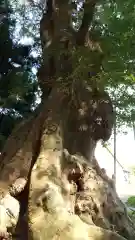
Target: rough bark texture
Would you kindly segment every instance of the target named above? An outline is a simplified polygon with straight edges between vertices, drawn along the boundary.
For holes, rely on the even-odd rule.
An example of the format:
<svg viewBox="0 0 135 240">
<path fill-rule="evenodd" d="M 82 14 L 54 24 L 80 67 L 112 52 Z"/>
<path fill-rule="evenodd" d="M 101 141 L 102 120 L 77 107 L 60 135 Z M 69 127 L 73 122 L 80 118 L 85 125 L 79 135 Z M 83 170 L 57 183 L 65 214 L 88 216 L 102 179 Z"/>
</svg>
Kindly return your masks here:
<svg viewBox="0 0 135 240">
<path fill-rule="evenodd" d="M 114 186 L 113 180 L 108 178 L 104 170 L 100 168 L 94 156 L 94 152 L 98 139 L 108 140 L 111 134 L 113 123 L 113 110 L 111 101 L 108 95 L 102 90 L 97 88 L 96 82 L 90 81 L 90 86 L 84 81 L 73 79 L 72 51 L 82 47 L 87 48 L 91 55 L 93 51 L 99 52 L 93 60 L 93 64 L 90 71 L 97 75 L 100 70 L 103 54 L 101 50 L 100 45 L 90 39 L 88 32 L 94 13 L 96 2 L 95 0 L 86 0 L 84 4 L 84 13 L 81 26 L 77 33 L 74 31 L 71 24 L 71 15 L 72 7 L 67 0 L 47 0 L 47 10 L 41 19 L 40 30 L 43 55 L 43 63 L 38 73 L 39 83 L 43 93 L 41 113 L 37 116 L 23 123 L 16 129 L 8 140 L 1 156 L 0 165 L 0 237 L 4 238 L 8 237 L 8 232 L 13 233 L 13 239 L 51 240 L 114 240 L 135 239 L 135 227 L 127 215 L 126 209 L 124 205 L 117 196 Z M 47 92 L 48 94 L 48 100 L 44 101 Z M 14 230 L 17 220 L 18 222 L 15 232 Z M 11 198 L 15 204 L 10 204 Z M 13 212 L 15 208 L 18 212 Z"/>
</svg>

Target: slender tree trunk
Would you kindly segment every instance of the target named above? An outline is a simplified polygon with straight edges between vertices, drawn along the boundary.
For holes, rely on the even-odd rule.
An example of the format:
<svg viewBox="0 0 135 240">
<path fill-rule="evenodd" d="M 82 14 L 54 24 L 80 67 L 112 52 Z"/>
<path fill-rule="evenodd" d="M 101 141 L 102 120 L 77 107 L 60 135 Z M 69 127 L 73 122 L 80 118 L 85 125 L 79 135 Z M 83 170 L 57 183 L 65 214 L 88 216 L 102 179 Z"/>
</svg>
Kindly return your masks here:
<svg viewBox="0 0 135 240">
<path fill-rule="evenodd" d="M 133 129 L 134 139 L 135 141 L 135 123 L 133 121 Z"/>
<path fill-rule="evenodd" d="M 115 110 L 114 123 L 114 183 L 116 188 L 116 173 L 117 163 L 116 150 L 117 152 L 116 147 L 116 108 Z"/>
</svg>

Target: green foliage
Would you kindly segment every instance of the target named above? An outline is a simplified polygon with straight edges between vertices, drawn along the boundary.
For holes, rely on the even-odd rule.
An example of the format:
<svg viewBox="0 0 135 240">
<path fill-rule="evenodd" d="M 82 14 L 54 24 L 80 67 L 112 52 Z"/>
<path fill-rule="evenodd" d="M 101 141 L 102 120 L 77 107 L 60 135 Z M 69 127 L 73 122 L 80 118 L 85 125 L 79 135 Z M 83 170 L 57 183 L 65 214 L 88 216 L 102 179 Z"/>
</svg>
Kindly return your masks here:
<svg viewBox="0 0 135 240">
<path fill-rule="evenodd" d="M 23 103 L 25 106 L 26 98 L 28 100 L 28 94 L 29 96 L 29 103 L 27 103 L 31 109 L 31 104 L 35 102 L 35 97 L 36 83 L 35 83 L 30 75 L 29 70 L 29 65 L 28 61 L 29 55 L 29 47 L 27 46 L 23 46 L 16 44 L 13 43 L 13 41 L 10 36 L 9 31 L 10 25 L 9 21 L 5 20 L 2 23 L 0 27 L 1 36 L 0 41 L 0 96 L 0 107 L 3 108 L 16 108 L 16 103 L 18 106 L 18 101 L 23 107 Z M 6 52 L 5 50 L 6 47 Z M 31 95 L 31 100 L 30 98 Z"/>
<path fill-rule="evenodd" d="M 92 38 L 98 43 L 100 43 L 104 54 L 104 59 L 102 67 L 102 72 L 98 78 L 98 84 L 100 88 L 102 87 L 106 89 L 109 93 L 116 109 L 117 117 L 117 124 L 118 128 L 122 125 L 127 125 L 131 127 L 133 122 L 135 121 L 135 78 L 135 69 L 134 65 L 135 47 L 135 34 L 134 32 L 135 20 L 134 1 L 132 0 L 128 1 L 117 0 L 119 1 L 103 1 L 98 3 L 93 22 L 90 31 L 90 38 Z M 98 57 L 94 51 L 94 54 L 83 48 L 80 48 L 74 55 L 74 62 L 76 62 L 74 70 L 74 75 L 76 78 L 80 78 L 88 80 L 88 74 L 91 70 L 91 59 Z M 76 1 L 76 5 L 81 6 L 75 8 L 74 23 L 77 30 L 81 22 L 82 12 L 82 1 Z M 75 60 L 79 58 L 79 62 Z"/>
<path fill-rule="evenodd" d="M 23 45 L 13 40 L 13 30 L 15 25 L 15 21 L 11 17 L 12 9 L 7 6 L 4 1 L 0 3 L 0 7 L 2 7 L 3 18 L 1 18 L 0 27 L 0 151 L 6 139 L 10 134 L 15 125 L 20 121 L 27 117 L 31 114 L 33 114 L 33 110 L 35 106 L 36 95 L 38 86 L 34 75 L 32 72 L 32 66 L 36 65 L 36 60 L 30 55 L 31 47 L 30 45 Z"/>
<path fill-rule="evenodd" d="M 135 44 L 135 34 L 133 30 L 135 22 L 134 7 L 134 0 L 127 1 L 123 1 L 119 0 L 116 2 L 107 2 L 103 3 L 98 10 L 95 18 L 97 17 L 99 18 L 95 20 L 98 22 L 98 27 L 96 27 L 102 37 L 102 45 L 106 56 L 103 63 L 104 75 L 107 85 L 106 85 L 114 104 L 117 108 L 116 107 L 117 115 L 117 119 L 118 125 L 122 125 L 126 123 L 129 126 L 131 126 L 134 119 L 132 113 L 135 109 L 135 70 L 134 66 Z"/>
<path fill-rule="evenodd" d="M 133 167 L 130 167 L 130 170 L 133 175 L 135 175 L 135 166 L 131 166 Z"/>
<path fill-rule="evenodd" d="M 135 196 L 130 196 L 132 197 L 129 197 L 127 201 L 127 205 L 131 207 L 135 207 Z"/>
</svg>

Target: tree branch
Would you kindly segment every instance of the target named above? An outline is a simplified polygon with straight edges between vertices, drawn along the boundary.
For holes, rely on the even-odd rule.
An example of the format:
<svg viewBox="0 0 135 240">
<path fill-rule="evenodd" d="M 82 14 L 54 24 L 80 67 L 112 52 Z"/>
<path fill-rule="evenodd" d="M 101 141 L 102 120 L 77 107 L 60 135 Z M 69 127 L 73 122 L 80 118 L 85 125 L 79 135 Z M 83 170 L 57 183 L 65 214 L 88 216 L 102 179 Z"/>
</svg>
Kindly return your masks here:
<svg viewBox="0 0 135 240">
<path fill-rule="evenodd" d="M 85 0 L 85 1 L 83 5 L 84 12 L 81 26 L 76 35 L 76 41 L 78 45 L 84 45 L 85 40 L 88 32 L 89 30 L 90 25 L 93 19 L 95 7 L 98 1 L 99 0 Z"/>
<path fill-rule="evenodd" d="M 46 4 L 46 12 L 44 13 L 42 18 L 40 22 L 40 36 L 41 40 L 42 50 L 44 53 L 44 48 L 46 48 L 52 43 L 54 32 L 54 17 L 53 17 L 55 10 L 54 4 L 54 0 L 48 0 Z"/>
<path fill-rule="evenodd" d="M 46 4 L 46 14 L 49 18 L 49 16 L 52 17 L 53 12 L 54 14 L 55 8 L 55 0 L 48 0 Z"/>
<path fill-rule="evenodd" d="M 44 96 L 45 94 L 50 92 L 51 87 L 55 81 L 55 77 L 54 77 L 56 73 L 60 72 L 61 76 L 63 74 L 69 73 L 71 71 L 71 67 L 72 66 L 68 65 L 69 59 L 69 53 L 70 43 L 72 42 L 71 19 L 71 14 L 72 6 L 70 5 L 68 0 L 47 0 L 46 3 L 46 12 L 44 13 L 42 18 L 40 22 L 40 35 L 42 48 L 43 62 L 42 66 L 41 67 L 38 72 L 38 77 L 39 83 L 43 93 Z"/>
<path fill-rule="evenodd" d="M 56 21 L 57 34 L 61 37 L 66 37 L 70 38 L 71 34 L 72 36 L 73 31 L 71 22 L 72 6 L 69 2 L 68 0 L 55 0 L 56 4 L 56 8 L 57 12 Z"/>
<path fill-rule="evenodd" d="M 38 71 L 38 74 L 37 74 L 39 82 L 40 87 L 42 91 L 44 98 L 45 96 L 47 97 L 52 87 L 53 82 L 52 79 L 55 74 L 55 59 L 51 48 L 54 41 L 55 41 L 54 37 L 55 31 L 55 10 L 56 12 L 55 5 L 55 0 L 47 0 L 46 3 L 46 10 L 42 17 L 41 21 L 40 22 L 40 35 L 42 50 L 42 57 L 43 61 L 42 65 Z"/>
</svg>

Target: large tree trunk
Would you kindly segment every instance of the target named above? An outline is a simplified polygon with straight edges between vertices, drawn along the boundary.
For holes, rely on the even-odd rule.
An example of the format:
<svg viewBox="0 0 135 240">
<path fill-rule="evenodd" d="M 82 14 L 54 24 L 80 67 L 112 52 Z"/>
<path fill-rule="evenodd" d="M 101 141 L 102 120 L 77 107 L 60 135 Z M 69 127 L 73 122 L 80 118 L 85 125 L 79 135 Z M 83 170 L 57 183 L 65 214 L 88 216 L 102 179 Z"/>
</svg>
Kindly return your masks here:
<svg viewBox="0 0 135 240">
<path fill-rule="evenodd" d="M 135 239 L 135 227 L 127 215 L 125 207 L 119 199 L 116 193 L 113 181 L 107 177 L 105 170 L 100 168 L 94 156 L 94 152 L 98 139 L 106 140 L 110 137 L 113 124 L 113 110 L 110 98 L 105 92 L 97 87 L 96 79 L 101 67 L 103 54 L 99 45 L 89 38 L 88 32 L 92 19 L 96 2 L 95 0 L 89 0 L 84 3 L 84 14 L 80 28 L 76 33 L 73 29 L 71 23 L 71 15 L 72 7 L 67 0 L 47 0 L 47 10 L 41 21 L 40 27 L 41 39 L 43 54 L 43 63 L 38 73 L 39 83 L 43 93 L 42 98 L 42 102 L 41 113 L 19 126 L 8 140 L 1 156 L 0 168 L 1 172 L 0 177 L 1 210 L 0 221 L 0 235 L 6 237 L 7 233 L 6 230 L 12 230 L 18 220 L 18 224 L 14 235 L 14 239 L 18 239 L 49 240 L 53 239 L 64 240 L 88 240 Z M 95 74 L 90 74 L 89 85 L 87 81 L 75 77 L 75 71 L 74 66 L 78 65 L 82 55 L 77 54 L 76 62 L 73 61 L 75 53 L 80 49 L 89 51 L 90 55 L 90 67 L 89 72 Z M 20 202 L 21 207 L 19 221 L 15 209 L 19 211 L 16 199 Z M 25 232 L 28 224 L 28 237 Z M 90 75 L 95 75 L 94 82 Z M 11 207 L 10 201 L 11 199 L 14 203 Z M 46 94 L 49 94 L 46 100 Z"/>
</svg>

